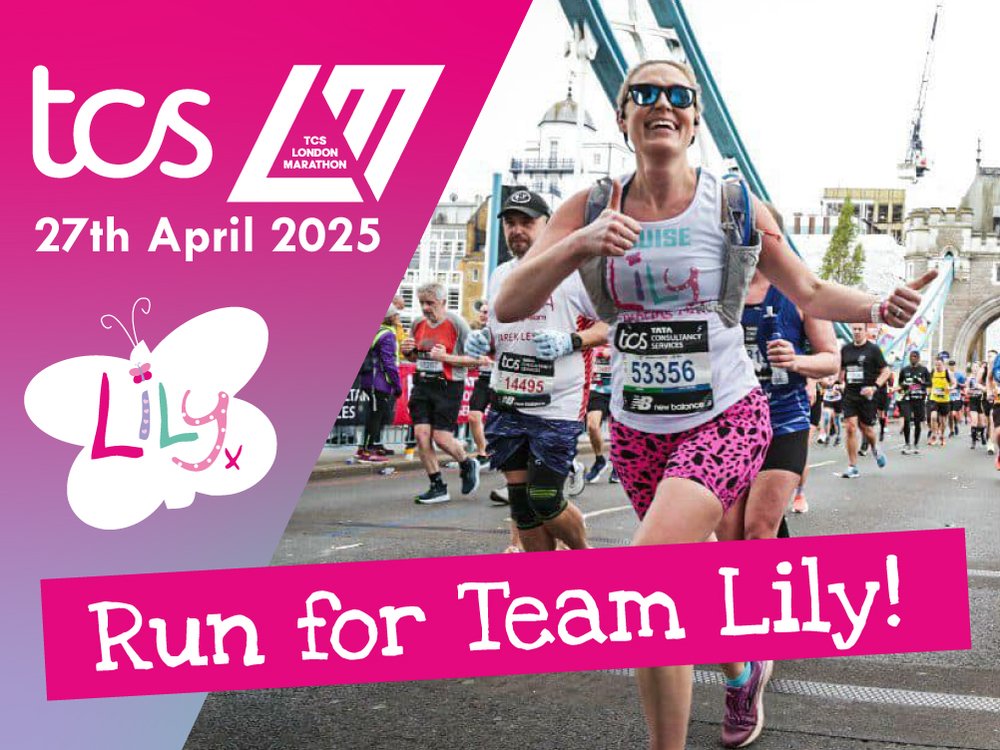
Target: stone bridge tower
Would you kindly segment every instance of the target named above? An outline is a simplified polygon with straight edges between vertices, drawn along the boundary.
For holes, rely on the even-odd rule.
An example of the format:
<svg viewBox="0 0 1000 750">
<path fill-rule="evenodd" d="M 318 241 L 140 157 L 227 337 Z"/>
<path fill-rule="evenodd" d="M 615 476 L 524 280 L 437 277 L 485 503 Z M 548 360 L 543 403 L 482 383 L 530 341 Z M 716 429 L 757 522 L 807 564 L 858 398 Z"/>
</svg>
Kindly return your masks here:
<svg viewBox="0 0 1000 750">
<path fill-rule="evenodd" d="M 1000 168 L 982 166 L 977 157 L 976 175 L 958 208 L 915 209 L 907 216 L 905 224 L 905 255 L 907 278 L 912 278 L 937 265 L 948 255 L 955 257 L 955 276 L 943 315 L 943 337 L 940 331 L 935 333 L 931 345 L 932 351 L 948 350 L 961 368 L 972 359 L 983 359 L 985 331 L 989 325 L 1000 317 Z"/>
</svg>

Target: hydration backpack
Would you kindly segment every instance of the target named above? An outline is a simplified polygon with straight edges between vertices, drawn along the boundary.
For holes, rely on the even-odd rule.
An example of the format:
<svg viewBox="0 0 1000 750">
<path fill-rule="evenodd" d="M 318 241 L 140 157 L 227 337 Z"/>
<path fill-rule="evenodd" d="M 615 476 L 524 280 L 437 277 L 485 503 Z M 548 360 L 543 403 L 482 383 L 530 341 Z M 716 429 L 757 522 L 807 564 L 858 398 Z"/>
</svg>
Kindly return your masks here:
<svg viewBox="0 0 1000 750">
<path fill-rule="evenodd" d="M 725 326 L 732 327 L 740 324 L 747 290 L 756 268 L 762 244 L 761 236 L 754 226 L 753 207 L 750 191 L 744 180 L 737 175 L 727 175 L 722 181 L 722 194 L 720 222 L 727 246 L 720 297 L 714 308 Z M 598 256 L 585 262 L 578 272 L 599 318 L 610 325 L 616 321 L 618 311 L 608 286 L 606 256 Z M 590 190 L 586 203 L 584 225 L 592 223 L 605 209 L 610 201 L 613 187 L 611 178 L 602 178 Z M 632 178 L 631 174 L 622 180 L 623 189 Z"/>
</svg>

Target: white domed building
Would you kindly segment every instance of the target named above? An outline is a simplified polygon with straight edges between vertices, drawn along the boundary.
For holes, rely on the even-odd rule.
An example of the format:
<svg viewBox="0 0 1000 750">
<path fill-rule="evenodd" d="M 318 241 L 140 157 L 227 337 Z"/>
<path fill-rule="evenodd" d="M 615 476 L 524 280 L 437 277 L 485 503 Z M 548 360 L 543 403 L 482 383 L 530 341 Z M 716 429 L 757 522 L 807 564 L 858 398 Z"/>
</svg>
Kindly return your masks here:
<svg viewBox="0 0 1000 750">
<path fill-rule="evenodd" d="M 538 139 L 529 141 L 519 155 L 512 158 L 510 164 L 511 183 L 525 186 L 542 195 L 554 209 L 569 195 L 605 176 L 620 176 L 631 169 L 631 152 L 622 141 L 614 142 L 601 138 L 591 116 L 580 108 L 569 89 L 566 98 L 553 104 L 544 114 L 538 125 Z"/>
</svg>

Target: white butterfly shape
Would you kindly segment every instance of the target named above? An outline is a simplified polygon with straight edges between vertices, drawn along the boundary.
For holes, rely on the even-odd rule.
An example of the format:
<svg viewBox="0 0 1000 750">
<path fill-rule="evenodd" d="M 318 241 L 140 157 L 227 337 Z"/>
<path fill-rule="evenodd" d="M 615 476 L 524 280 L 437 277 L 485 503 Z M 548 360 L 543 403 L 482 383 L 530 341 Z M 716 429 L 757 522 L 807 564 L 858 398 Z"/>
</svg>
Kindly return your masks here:
<svg viewBox="0 0 1000 750">
<path fill-rule="evenodd" d="M 97 355 L 66 359 L 44 369 L 30 381 L 23 400 L 29 418 L 43 431 L 58 440 L 83 447 L 68 472 L 67 495 L 71 509 L 84 523 L 99 529 L 123 529 L 143 521 L 162 504 L 171 509 L 186 508 L 198 493 L 213 496 L 235 495 L 257 484 L 269 472 L 276 455 L 276 434 L 268 418 L 254 405 L 235 397 L 257 371 L 266 353 L 269 329 L 261 316 L 250 309 L 234 307 L 212 310 L 187 321 L 165 337 L 151 352 L 135 331 L 136 306 L 148 315 L 152 305 L 147 297 L 138 299 L 132 309 L 132 336 L 115 316 L 103 315 L 101 325 L 110 330 L 109 318 L 122 327 L 133 346 L 129 359 Z"/>
</svg>

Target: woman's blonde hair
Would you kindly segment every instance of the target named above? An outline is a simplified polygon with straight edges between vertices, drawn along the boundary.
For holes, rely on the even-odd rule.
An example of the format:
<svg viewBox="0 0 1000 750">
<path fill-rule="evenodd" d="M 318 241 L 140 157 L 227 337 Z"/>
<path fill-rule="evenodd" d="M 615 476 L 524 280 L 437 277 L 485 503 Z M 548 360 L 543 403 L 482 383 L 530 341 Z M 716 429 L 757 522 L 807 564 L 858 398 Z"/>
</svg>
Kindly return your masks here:
<svg viewBox="0 0 1000 750">
<path fill-rule="evenodd" d="M 629 98 L 629 87 L 638 73 L 647 68 L 658 65 L 665 65 L 675 68 L 685 75 L 696 92 L 695 103 L 696 115 L 700 118 L 702 107 L 702 92 L 692 68 L 685 63 L 673 60 L 662 59 L 644 61 L 633 67 L 627 74 L 619 90 L 617 98 L 617 114 L 620 119 L 624 119 L 624 111 Z"/>
</svg>

